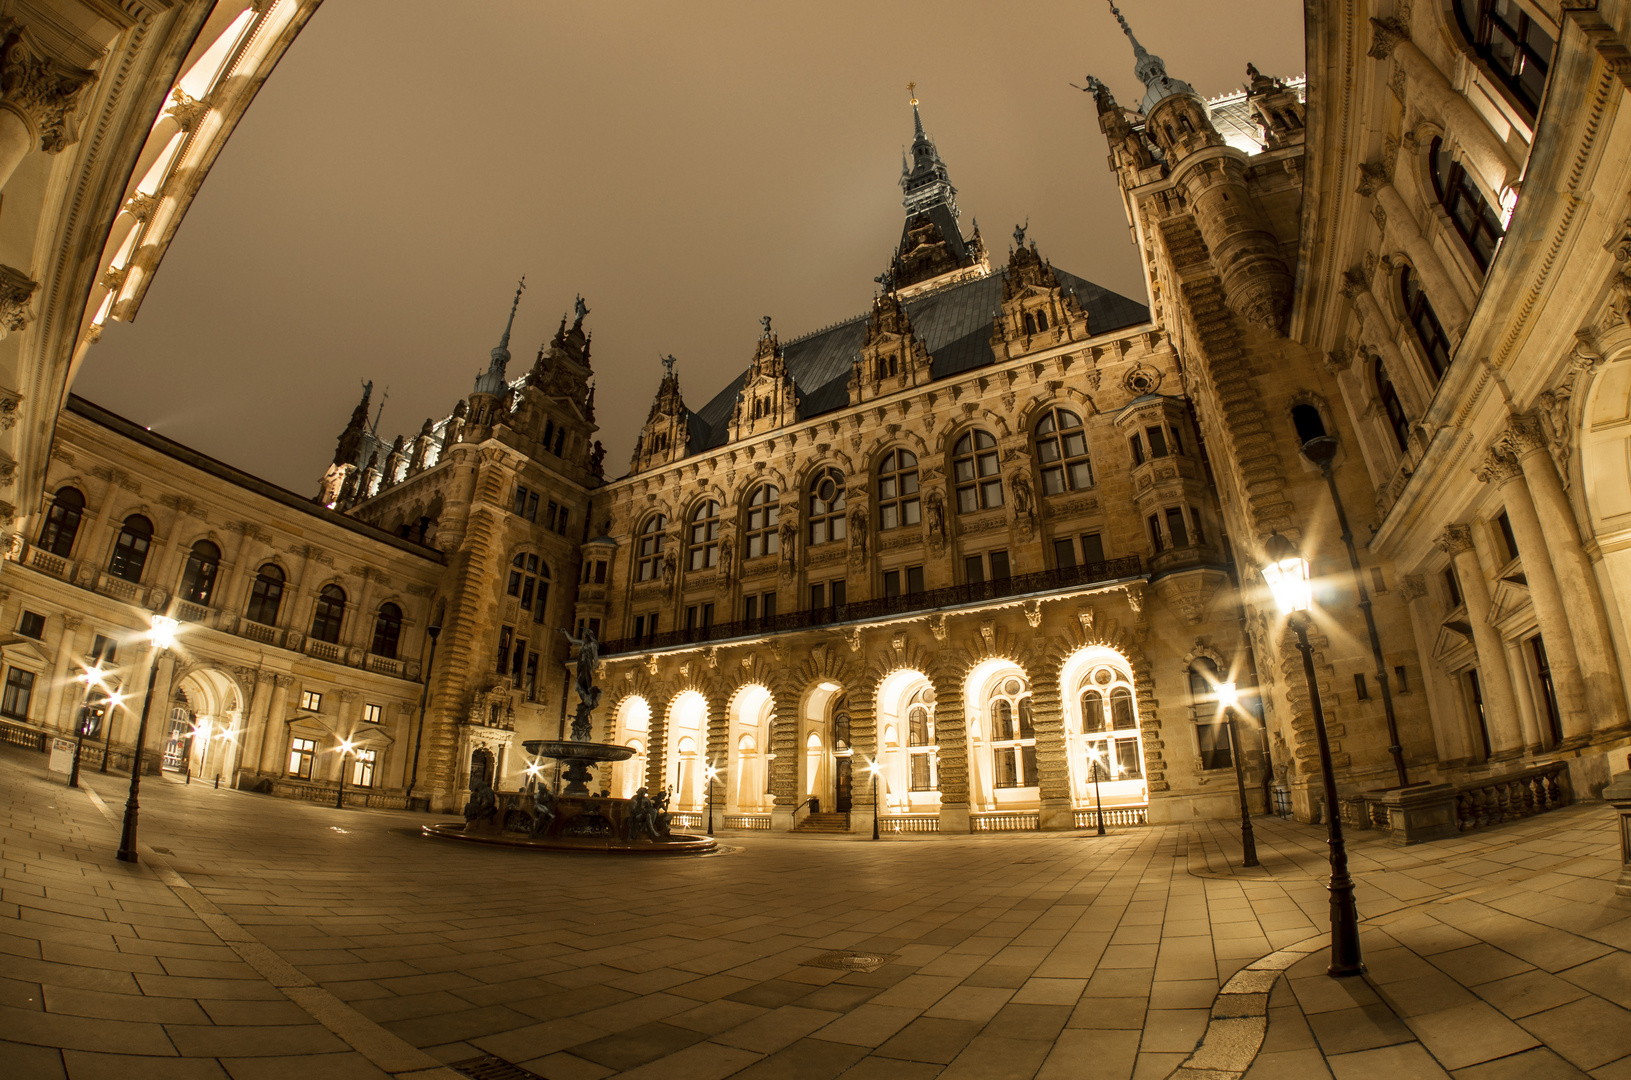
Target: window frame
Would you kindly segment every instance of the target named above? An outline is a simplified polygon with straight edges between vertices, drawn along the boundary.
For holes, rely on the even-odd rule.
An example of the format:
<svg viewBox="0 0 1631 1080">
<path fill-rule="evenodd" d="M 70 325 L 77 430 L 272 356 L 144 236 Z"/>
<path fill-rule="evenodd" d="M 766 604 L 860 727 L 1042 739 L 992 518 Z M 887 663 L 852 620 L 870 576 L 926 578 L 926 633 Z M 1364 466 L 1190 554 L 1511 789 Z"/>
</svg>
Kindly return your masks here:
<svg viewBox="0 0 1631 1080">
<path fill-rule="evenodd" d="M 1434 190 L 1439 204 L 1478 270 L 1486 275 L 1506 231 L 1499 214 L 1492 206 L 1482 188 L 1476 183 L 1460 161 L 1454 159 L 1444 146 L 1442 138 L 1436 136 L 1430 144 L 1428 164 Z"/>
<path fill-rule="evenodd" d="M 661 580 L 663 572 L 664 548 L 666 537 L 666 514 L 657 512 L 647 516 L 636 535 L 634 569 L 636 583 Z"/>
<path fill-rule="evenodd" d="M 245 618 L 258 625 L 275 627 L 281 610 L 281 599 L 288 580 L 281 566 L 274 562 L 267 562 L 257 568 L 256 576 L 251 585 L 249 600 L 246 605 Z M 270 617 L 263 619 L 256 616 L 265 614 L 270 604 Z M 268 569 L 274 572 L 276 577 L 267 576 Z"/>
<path fill-rule="evenodd" d="M 200 539 L 191 546 L 184 569 L 178 594 L 181 600 L 203 607 L 209 606 L 218 577 L 222 555 L 219 545 L 207 539 Z"/>
<path fill-rule="evenodd" d="M 1004 482 L 1001 473 L 1000 449 L 995 436 L 981 428 L 971 428 L 961 434 L 953 444 L 952 467 L 954 504 L 959 515 L 977 513 L 1005 506 Z"/>
<path fill-rule="evenodd" d="M 900 528 L 920 527 L 922 519 L 922 506 L 919 459 L 914 451 L 904 447 L 896 447 L 885 452 L 876 471 L 876 528 L 880 533 Z"/>
<path fill-rule="evenodd" d="M 805 486 L 807 511 L 805 534 L 810 547 L 846 540 L 847 536 L 847 491 L 844 473 L 835 465 L 826 465 L 817 470 Z M 834 484 L 834 494 L 828 498 L 821 498 L 817 489 L 826 482 Z"/>
<path fill-rule="evenodd" d="M 997 677 L 986 696 L 987 746 L 992 757 L 992 790 L 1021 790 L 1039 787 L 1036 741 L 1031 689 L 1028 680 L 1015 671 Z M 1000 732 L 999 723 L 1006 725 Z"/>
<path fill-rule="evenodd" d="M 1039 417 L 1033 427 L 1033 451 L 1038 467 L 1042 493 L 1047 496 L 1085 490 L 1096 486 L 1096 478 L 1092 463 L 1092 454 L 1087 442 L 1087 429 L 1081 415 L 1061 405 L 1050 407 Z M 1081 453 L 1068 453 L 1067 441 L 1072 438 L 1081 438 Z M 1066 416 L 1073 422 L 1068 424 L 1061 422 Z"/>
<path fill-rule="evenodd" d="M 72 485 L 65 485 L 54 492 L 52 505 L 42 524 L 35 546 L 54 556 L 65 559 L 70 557 L 86 510 L 86 500 L 83 492 Z M 72 505 L 72 499 L 64 501 L 69 492 L 78 500 L 78 506 Z"/>
<path fill-rule="evenodd" d="M 314 604 L 309 636 L 313 640 L 334 644 L 339 643 L 347 606 L 348 598 L 344 589 L 336 583 L 331 582 L 322 587 Z"/>
<path fill-rule="evenodd" d="M 107 574 L 133 584 L 141 583 L 154 534 L 153 524 L 149 518 L 139 513 L 134 513 L 123 519 L 109 558 Z"/>
<path fill-rule="evenodd" d="M 398 658 L 403 618 L 402 610 L 395 602 L 387 601 L 382 603 L 376 613 L 376 618 L 369 652 L 374 655 L 393 660 Z"/>
<path fill-rule="evenodd" d="M 0 691 L 0 715 L 11 719 L 27 721 L 35 685 L 38 679 L 38 673 L 15 665 L 8 665 L 2 691 Z"/>
<path fill-rule="evenodd" d="M 711 496 L 698 500 L 688 516 L 687 525 L 687 569 L 693 572 L 715 569 L 719 563 L 719 542 L 721 531 L 721 502 Z"/>
<path fill-rule="evenodd" d="M 1400 299 L 1406 321 L 1412 328 L 1416 341 L 1422 350 L 1435 384 L 1441 380 L 1448 369 L 1452 356 L 1452 344 L 1427 295 L 1409 266 L 1400 269 L 1399 280 Z"/>
</svg>

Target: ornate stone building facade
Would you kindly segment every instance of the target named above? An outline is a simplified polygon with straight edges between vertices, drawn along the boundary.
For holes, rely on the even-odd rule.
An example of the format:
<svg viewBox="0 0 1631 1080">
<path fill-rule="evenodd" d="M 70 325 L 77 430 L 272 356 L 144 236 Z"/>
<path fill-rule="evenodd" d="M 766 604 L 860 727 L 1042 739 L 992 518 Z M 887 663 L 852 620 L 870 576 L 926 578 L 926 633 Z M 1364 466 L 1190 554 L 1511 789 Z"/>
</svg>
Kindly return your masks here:
<svg viewBox="0 0 1631 1080">
<path fill-rule="evenodd" d="M 1292 640 L 1261 586 L 1262 545 L 1276 531 L 1298 543 L 1318 575 L 1317 680 L 1345 793 L 1429 780 L 1463 783 L 1560 762 L 1580 797 L 1599 788 L 1628 739 L 1631 489 L 1631 153 L 1616 136 L 1631 63 L 1623 3 L 1374 3 L 1310 7 L 1307 84 L 1248 72 L 1243 90 L 1207 100 L 1127 32 L 1136 83 L 1090 81 L 1083 105 L 1098 126 L 1145 263 L 1148 307 L 1054 266 L 1021 226 L 1003 258 L 962 221 L 949 169 L 914 105 L 901 238 L 868 311 L 823 330 L 785 338 L 770 317 L 741 341 L 744 374 L 693 409 L 669 357 L 626 475 L 607 480 L 596 435 L 588 310 L 581 300 L 525 374 L 511 377 L 508 328 L 475 386 L 446 416 L 387 442 L 371 429 L 366 388 L 312 504 L 186 457 L 85 404 L 66 412 L 45 501 L 12 546 L 14 602 L 50 622 L 122 595 L 114 524 L 137 496 L 114 475 L 168 493 L 168 470 L 202 468 L 223 508 L 235 482 L 255 496 L 229 513 L 201 500 L 145 510 L 159 556 L 135 603 L 166 603 L 197 580 L 182 545 L 216 545 L 223 589 L 182 612 L 223 671 L 255 666 L 384 708 L 380 727 L 354 711 L 300 718 L 290 699 L 224 678 L 199 714 L 233 715 L 235 782 L 309 793 L 322 784 L 288 772 L 362 730 L 382 733 L 377 789 L 456 808 L 477 769 L 512 787 L 526 776 L 517 740 L 564 732 L 566 627 L 591 628 L 606 642 L 597 735 L 637 750 L 600 779 L 612 791 L 670 787 L 683 814 L 714 805 L 732 826 L 966 831 L 1081 827 L 1103 808 L 1129 822 L 1233 814 L 1237 755 L 1253 802 L 1321 814 L 1309 694 Z M 72 667 L 33 636 L 5 656 L 57 686 Z M 276 563 L 291 607 L 266 622 L 251 579 Z M 1218 680 L 1248 688 L 1235 742 L 1220 717 Z M 404 750 L 415 691 L 423 705 L 423 744 Z M 87 550 L 59 540 L 69 514 L 86 523 Z M 34 723 L 71 724 L 65 690 Z M 316 621 L 330 585 L 352 614 Z M 1305 443 L 1334 446 L 1329 483 Z M 309 550 L 348 552 L 330 568 Z M 1355 539 L 1350 561 L 1335 498 Z"/>
</svg>

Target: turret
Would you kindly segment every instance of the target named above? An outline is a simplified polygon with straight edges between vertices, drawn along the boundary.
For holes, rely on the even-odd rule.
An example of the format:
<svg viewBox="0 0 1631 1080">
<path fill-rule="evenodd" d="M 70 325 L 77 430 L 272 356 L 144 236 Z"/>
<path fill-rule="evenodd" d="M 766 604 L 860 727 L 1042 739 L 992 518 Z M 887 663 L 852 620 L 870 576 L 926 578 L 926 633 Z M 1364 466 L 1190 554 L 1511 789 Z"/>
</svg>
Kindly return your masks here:
<svg viewBox="0 0 1631 1080">
<path fill-rule="evenodd" d="M 949 171 L 923 126 L 916 93 L 910 98 L 914 119 L 914 136 L 909 159 L 903 159 L 900 181 L 906 217 L 901 240 L 888 270 L 878 280 L 903 295 L 988 274 L 991 268 L 976 225 L 974 236 L 965 239 L 960 230 L 956 191 L 949 179 Z M 915 90 L 915 82 L 907 88 Z"/>
<path fill-rule="evenodd" d="M 848 386 L 849 400 L 852 405 L 931 381 L 931 358 L 924 344 L 914 331 L 908 314 L 897 294 L 891 291 L 875 297 L 863 345 L 855 358 Z"/>
<path fill-rule="evenodd" d="M 333 461 L 322 477 L 317 501 L 330 508 L 341 507 L 348 502 L 345 496 L 349 480 L 353 480 L 349 486 L 353 493 L 356 488 L 355 478 L 368 432 L 368 414 L 373 383 L 369 381 L 364 384 L 362 396 L 337 441 L 337 447 Z"/>
<path fill-rule="evenodd" d="M 795 381 L 787 368 L 779 340 L 771 328 L 771 316 L 764 316 L 761 320 L 763 331 L 749 369 L 741 385 L 730 422 L 730 439 L 734 441 L 797 423 L 800 418 L 800 398 Z"/>
<path fill-rule="evenodd" d="M 499 343 L 490 353 L 490 364 L 487 371 L 477 376 L 474 388 L 469 400 L 469 418 L 472 426 L 489 428 L 507 417 L 509 392 L 506 374 L 511 355 L 508 348 L 514 319 L 524 287 L 524 275 L 518 285 L 506 326 Z"/>
<path fill-rule="evenodd" d="M 684 457 L 689 449 L 691 413 L 684 402 L 675 368 L 677 361 L 671 354 L 663 359 L 664 374 L 645 423 L 638 437 L 630 466 L 631 472 L 639 472 L 664 465 Z M 600 454 L 604 453 L 597 442 L 595 446 Z"/>
</svg>

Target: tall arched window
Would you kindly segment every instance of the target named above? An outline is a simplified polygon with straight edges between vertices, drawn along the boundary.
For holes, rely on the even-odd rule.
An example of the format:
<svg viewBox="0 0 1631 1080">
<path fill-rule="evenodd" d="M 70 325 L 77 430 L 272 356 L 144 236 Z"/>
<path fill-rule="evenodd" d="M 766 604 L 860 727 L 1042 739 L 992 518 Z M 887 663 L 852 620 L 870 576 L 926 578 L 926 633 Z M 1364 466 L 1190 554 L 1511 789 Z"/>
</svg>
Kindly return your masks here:
<svg viewBox="0 0 1631 1080">
<path fill-rule="evenodd" d="M 636 549 L 636 580 L 641 582 L 659 579 L 662 575 L 664 532 L 666 525 L 666 515 L 656 514 L 647 519 L 640 531 Z"/>
<path fill-rule="evenodd" d="M 1405 451 L 1408 446 L 1408 433 L 1409 423 L 1393 383 L 1380 359 L 1376 359 L 1374 373 L 1375 385 L 1379 400 L 1400 451 Z"/>
<path fill-rule="evenodd" d="M 56 493 L 52 506 L 47 514 L 38 539 L 38 546 L 50 554 L 64 558 L 70 555 L 83 515 L 85 499 L 81 491 L 73 487 L 64 487 Z"/>
<path fill-rule="evenodd" d="M 149 519 L 139 514 L 132 514 L 124 520 L 109 561 L 108 574 L 131 583 L 140 583 L 153 532 L 153 525 Z"/>
<path fill-rule="evenodd" d="M 835 467 L 826 467 L 817 473 L 810 485 L 808 503 L 808 542 L 813 546 L 833 540 L 843 540 L 847 533 L 847 524 L 844 515 L 846 503 L 844 475 Z"/>
<path fill-rule="evenodd" d="M 1486 67 L 1513 95 L 1532 121 L 1537 114 L 1555 45 L 1547 26 L 1532 18 L 1513 0 L 1458 0 L 1455 6 L 1458 25 L 1477 56 L 1484 61 Z"/>
<path fill-rule="evenodd" d="M 1324 437 L 1327 433 L 1318 408 L 1310 404 L 1298 404 L 1291 409 L 1291 416 L 1299 441 L 1304 444 L 1316 438 Z"/>
<path fill-rule="evenodd" d="M 219 547 L 209 540 L 199 540 L 193 545 L 185 566 L 180 593 L 183 600 L 203 606 L 208 605 L 218 573 L 221 554 Z"/>
<path fill-rule="evenodd" d="M 1441 379 L 1449 365 L 1451 352 L 1450 342 L 1430 303 L 1410 267 L 1406 266 L 1400 272 L 1401 296 L 1408 320 L 1432 370 L 1435 380 Z"/>
<path fill-rule="evenodd" d="M 925 686 L 914 693 L 907 705 L 908 785 L 910 791 L 931 791 L 937 789 L 937 747 L 933 718 L 933 689 Z"/>
<path fill-rule="evenodd" d="M 1217 687 L 1220 677 L 1216 664 L 1209 658 L 1199 657 L 1189 666 L 1188 677 L 1201 769 L 1221 769 L 1234 767 L 1231 747 L 1224 712 L 1218 698 Z"/>
<path fill-rule="evenodd" d="M 982 430 L 976 430 L 964 434 L 955 444 L 953 463 L 958 513 L 965 513 L 1000 507 L 1004 504 L 1002 480 L 999 471 L 999 457 L 995 437 Z"/>
<path fill-rule="evenodd" d="M 330 643 L 338 643 L 346 602 L 346 594 L 340 586 L 333 584 L 322 587 L 314 611 L 310 635 L 315 640 Z"/>
<path fill-rule="evenodd" d="M 1042 488 L 1045 495 L 1084 489 L 1093 486 L 1093 475 L 1081 418 L 1068 409 L 1056 408 L 1045 412 L 1036 426 L 1036 450 L 1041 469 Z"/>
<path fill-rule="evenodd" d="M 993 786 L 997 788 L 1032 787 L 1038 785 L 1035 738 L 1029 687 L 1016 675 L 1002 680 L 996 688 L 990 701 Z"/>
<path fill-rule="evenodd" d="M 248 606 L 245 615 L 250 621 L 267 626 L 276 625 L 285 579 L 282 569 L 275 564 L 269 563 L 260 567 L 252 587 Z"/>
<path fill-rule="evenodd" d="M 1504 228 L 1499 215 L 1490 205 L 1460 162 L 1452 160 L 1441 139 L 1435 138 L 1431 145 L 1431 162 L 1434 186 L 1437 196 L 1480 270 L 1487 271 L 1498 243 L 1504 235 Z"/>
<path fill-rule="evenodd" d="M 690 570 L 696 571 L 715 567 L 718 563 L 719 553 L 718 541 L 720 529 L 719 513 L 720 505 L 717 500 L 706 499 L 699 502 L 691 513 L 688 540 L 688 565 Z"/>
<path fill-rule="evenodd" d="M 744 533 L 745 539 L 745 559 L 776 553 L 778 549 L 779 491 L 774 484 L 762 484 L 754 490 L 748 502 Z"/>
<path fill-rule="evenodd" d="M 915 454 L 905 448 L 886 453 L 878 466 L 878 499 L 877 512 L 878 530 L 883 531 L 903 526 L 916 526 L 921 522 L 918 464 Z"/>
<path fill-rule="evenodd" d="M 1082 730 L 1084 734 L 1101 732 L 1107 729 L 1107 720 L 1103 694 L 1097 689 L 1088 689 L 1083 692 L 1081 703 L 1082 719 Z"/>
<path fill-rule="evenodd" d="M 543 563 L 536 553 L 518 553 L 512 560 L 506 594 L 516 597 L 522 610 L 531 612 L 534 623 L 544 621 L 544 614 L 547 600 L 550 576 L 547 563 Z"/>
<path fill-rule="evenodd" d="M 396 659 L 402 624 L 402 612 L 399 606 L 391 602 L 387 602 L 380 606 L 377 616 L 370 651 L 375 655 L 391 659 Z"/>
</svg>

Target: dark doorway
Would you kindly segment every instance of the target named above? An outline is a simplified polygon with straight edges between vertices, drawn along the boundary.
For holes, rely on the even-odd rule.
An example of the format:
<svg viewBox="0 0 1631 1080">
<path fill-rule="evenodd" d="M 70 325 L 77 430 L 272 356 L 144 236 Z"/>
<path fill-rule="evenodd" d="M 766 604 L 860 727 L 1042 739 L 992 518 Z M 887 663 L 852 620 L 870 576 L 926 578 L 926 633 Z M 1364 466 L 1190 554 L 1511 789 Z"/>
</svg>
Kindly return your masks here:
<svg viewBox="0 0 1631 1080">
<path fill-rule="evenodd" d="M 833 748 L 835 756 L 835 811 L 845 814 L 851 810 L 853 777 L 852 766 L 852 749 L 850 739 L 850 718 L 844 702 L 841 698 L 833 720 Z"/>
<path fill-rule="evenodd" d="M 842 813 L 850 812 L 852 805 L 852 757 L 847 757 L 836 758 L 835 811 Z"/>
</svg>

